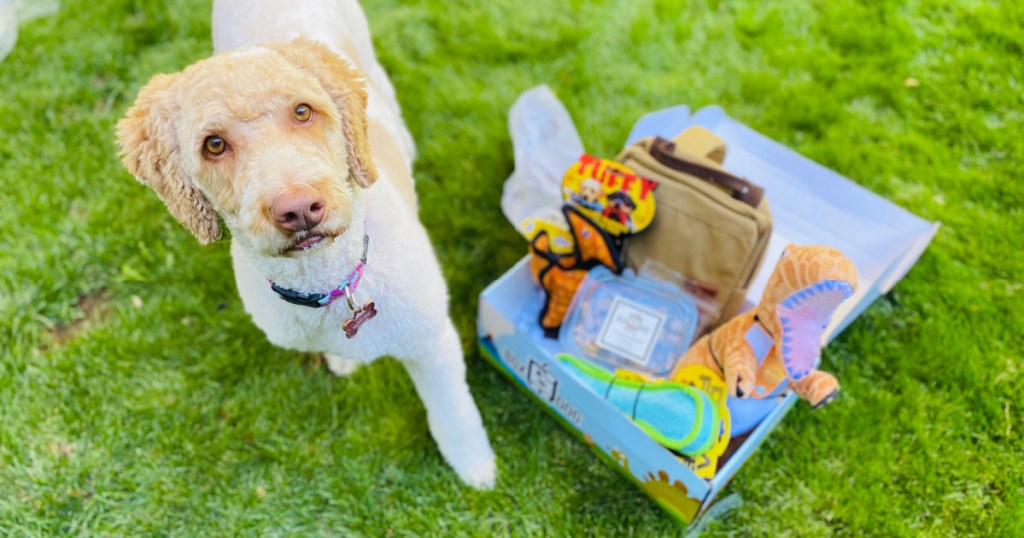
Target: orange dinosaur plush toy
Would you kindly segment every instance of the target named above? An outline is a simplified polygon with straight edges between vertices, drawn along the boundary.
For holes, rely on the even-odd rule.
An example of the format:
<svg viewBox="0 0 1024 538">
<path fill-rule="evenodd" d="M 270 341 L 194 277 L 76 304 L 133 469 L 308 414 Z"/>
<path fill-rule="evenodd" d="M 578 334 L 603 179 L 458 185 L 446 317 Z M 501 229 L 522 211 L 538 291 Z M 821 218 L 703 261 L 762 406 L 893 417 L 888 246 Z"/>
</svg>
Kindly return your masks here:
<svg viewBox="0 0 1024 538">
<path fill-rule="evenodd" d="M 820 355 L 822 335 L 837 307 L 854 293 L 859 275 L 854 264 L 838 250 L 823 246 L 803 246 L 789 245 L 769 278 L 762 299 L 756 308 L 739 315 L 696 342 L 678 362 L 675 371 L 692 364 L 703 365 L 722 375 L 728 386 L 729 394 L 739 398 L 767 398 L 777 396 L 788 385 L 802 398 L 815 407 L 828 403 L 838 394 L 839 384 L 834 375 L 814 369 Z"/>
</svg>

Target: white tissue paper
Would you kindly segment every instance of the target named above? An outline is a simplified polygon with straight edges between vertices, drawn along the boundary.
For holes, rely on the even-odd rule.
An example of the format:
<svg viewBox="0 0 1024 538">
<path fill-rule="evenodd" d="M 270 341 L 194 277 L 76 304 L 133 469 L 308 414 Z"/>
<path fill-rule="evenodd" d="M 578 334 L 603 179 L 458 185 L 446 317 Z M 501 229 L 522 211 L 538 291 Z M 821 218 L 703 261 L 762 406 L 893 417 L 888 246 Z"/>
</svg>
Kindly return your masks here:
<svg viewBox="0 0 1024 538">
<path fill-rule="evenodd" d="M 522 223 L 529 218 L 537 218 L 557 222 L 563 221 L 560 209 L 563 204 L 561 184 L 565 172 L 584 152 L 583 144 L 568 112 L 551 90 L 545 84 L 522 93 L 510 110 L 509 127 L 514 148 L 515 168 L 511 176 L 506 180 L 501 201 L 502 211 L 516 229 L 522 232 Z"/>
</svg>

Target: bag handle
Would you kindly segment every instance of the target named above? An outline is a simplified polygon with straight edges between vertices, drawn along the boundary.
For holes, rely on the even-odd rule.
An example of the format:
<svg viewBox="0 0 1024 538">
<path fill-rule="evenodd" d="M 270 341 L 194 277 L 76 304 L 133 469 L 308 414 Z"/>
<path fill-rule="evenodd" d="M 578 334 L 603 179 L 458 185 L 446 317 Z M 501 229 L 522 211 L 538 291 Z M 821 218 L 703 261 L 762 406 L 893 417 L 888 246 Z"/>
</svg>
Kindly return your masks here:
<svg viewBox="0 0 1024 538">
<path fill-rule="evenodd" d="M 683 159 L 675 155 L 675 143 L 657 136 L 651 145 L 649 153 L 658 162 L 672 169 L 707 181 L 726 189 L 733 198 L 743 202 L 755 208 L 760 204 L 764 194 L 763 188 L 748 181 L 724 171 Z"/>
<path fill-rule="evenodd" d="M 712 160 L 719 165 L 723 164 L 726 153 L 726 145 L 722 139 L 704 127 L 699 125 L 693 125 L 683 130 L 671 140 L 677 147 L 685 148 L 687 153 Z"/>
</svg>

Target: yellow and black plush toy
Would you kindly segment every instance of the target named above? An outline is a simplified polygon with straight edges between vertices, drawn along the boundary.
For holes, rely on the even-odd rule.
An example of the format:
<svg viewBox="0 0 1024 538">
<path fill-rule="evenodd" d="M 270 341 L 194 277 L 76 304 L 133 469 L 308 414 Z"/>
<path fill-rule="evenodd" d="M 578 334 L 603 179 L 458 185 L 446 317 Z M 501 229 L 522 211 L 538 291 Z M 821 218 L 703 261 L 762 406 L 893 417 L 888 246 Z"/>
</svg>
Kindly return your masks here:
<svg viewBox="0 0 1024 538">
<path fill-rule="evenodd" d="M 539 321 L 547 336 L 556 337 L 571 301 L 580 283 L 586 276 L 589 270 L 602 264 L 617 274 L 621 274 L 623 267 L 621 241 L 617 242 L 603 230 L 572 206 L 566 205 L 562 210 L 569 225 L 572 239 L 572 253 L 561 254 L 553 250 L 548 231 L 541 231 L 531 240 L 530 249 L 532 255 L 530 266 L 535 280 L 545 291 L 546 299 Z"/>
<path fill-rule="evenodd" d="M 641 231 L 650 225 L 655 213 L 654 194 L 657 183 L 634 173 L 631 169 L 613 161 L 584 154 L 567 171 L 563 180 L 564 205 L 562 209 L 566 224 L 531 220 L 525 221 L 523 228 L 530 242 L 531 261 L 530 268 L 535 280 L 545 291 L 546 300 L 539 321 L 547 336 L 556 337 L 574 294 L 589 270 L 599 265 L 607 266 L 614 274 L 621 274 L 624 268 L 624 245 L 626 237 Z"/>
</svg>

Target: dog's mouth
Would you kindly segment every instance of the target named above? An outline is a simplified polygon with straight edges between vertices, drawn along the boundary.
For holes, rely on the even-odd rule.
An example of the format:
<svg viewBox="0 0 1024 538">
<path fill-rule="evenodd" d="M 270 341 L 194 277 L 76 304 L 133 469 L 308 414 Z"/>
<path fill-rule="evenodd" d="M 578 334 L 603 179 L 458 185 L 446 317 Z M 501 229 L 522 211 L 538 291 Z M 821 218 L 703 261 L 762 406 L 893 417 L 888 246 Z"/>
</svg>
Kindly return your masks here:
<svg viewBox="0 0 1024 538">
<path fill-rule="evenodd" d="M 287 256 L 292 256 L 307 252 L 318 248 L 329 243 L 343 232 L 335 232 L 333 233 L 316 231 L 318 232 L 300 232 L 295 236 L 290 244 L 282 251 L 282 255 Z"/>
<path fill-rule="evenodd" d="M 297 251 L 301 251 L 309 249 L 320 243 L 327 236 L 321 235 L 311 235 L 294 243 L 290 250 Z"/>
</svg>

